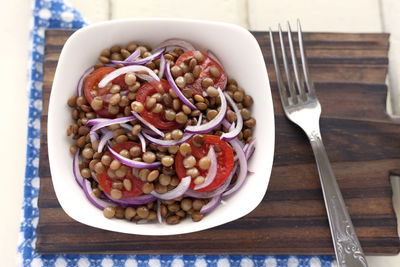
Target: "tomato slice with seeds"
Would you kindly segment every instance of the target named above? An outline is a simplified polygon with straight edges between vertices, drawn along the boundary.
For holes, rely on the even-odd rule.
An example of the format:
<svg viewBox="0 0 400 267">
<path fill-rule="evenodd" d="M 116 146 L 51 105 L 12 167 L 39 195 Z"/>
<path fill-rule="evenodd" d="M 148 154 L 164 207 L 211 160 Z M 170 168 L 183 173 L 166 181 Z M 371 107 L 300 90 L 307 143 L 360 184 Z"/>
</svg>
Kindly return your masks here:
<svg viewBox="0 0 400 267">
<path fill-rule="evenodd" d="M 121 189 L 122 193 L 122 199 L 133 198 L 142 194 L 143 193 L 142 188 L 144 182 L 139 179 L 132 174 L 132 169 L 129 167 L 127 167 L 127 175 L 123 178 L 119 178 L 111 179 L 107 174 L 108 167 L 107 165 L 104 173 L 98 175 L 99 183 L 104 192 L 110 195 L 112 188 L 112 183 L 117 180 L 123 181 L 125 179 L 129 179 L 131 183 L 132 187 L 128 192 L 125 188 Z M 124 142 L 116 145 L 112 147 L 117 153 L 124 149 L 128 150 L 134 146 L 139 146 L 141 145 L 134 142 L 127 141 L 129 142 Z M 112 156 L 107 150 L 106 154 L 112 157 Z"/>
<path fill-rule="evenodd" d="M 196 191 L 207 192 L 213 190 L 217 188 L 224 183 L 229 176 L 233 168 L 234 164 L 234 156 L 233 151 L 229 144 L 225 141 L 221 140 L 219 136 L 209 135 L 203 135 L 205 141 L 203 146 L 199 148 L 193 145 L 191 138 L 188 142 L 191 146 L 192 150 L 192 154 L 196 159 L 197 163 L 196 166 L 199 171 L 201 176 L 206 177 L 208 170 L 203 170 L 198 167 L 198 162 L 202 157 L 207 156 L 210 146 L 213 145 L 217 156 L 218 166 L 218 170 L 216 176 L 214 180 L 211 184 L 204 188 L 198 190 Z M 181 179 L 188 176 L 186 174 L 186 169 L 183 164 L 184 157 L 178 152 L 175 158 L 175 167 L 177 175 Z M 190 187 L 192 190 L 195 185 L 192 180 Z"/>
<path fill-rule="evenodd" d="M 95 70 L 90 74 L 86 78 L 84 82 L 84 94 L 89 104 L 91 103 L 93 99 L 97 96 L 101 97 L 103 101 L 103 108 L 99 110 L 95 111 L 100 117 L 109 118 L 114 118 L 117 116 L 108 112 L 108 107 L 109 99 L 111 95 L 110 91 L 104 88 L 98 88 L 98 84 L 102 79 L 106 75 L 115 70 L 115 68 L 109 67 L 102 67 Z M 111 83 L 121 86 L 121 93 L 127 93 L 128 89 L 128 85 L 125 82 L 125 75 L 123 74 L 114 79 Z M 122 112 L 124 108 L 120 107 L 120 112 Z"/>
<path fill-rule="evenodd" d="M 204 60 L 202 63 L 198 63 L 201 69 L 199 77 L 195 79 L 193 83 L 189 84 L 186 84 L 185 88 L 188 88 L 192 90 L 193 94 L 198 94 L 202 95 L 203 91 L 208 88 L 203 88 L 201 84 L 203 79 L 207 78 L 211 78 L 214 82 L 214 87 L 216 88 L 220 87 L 223 91 L 227 82 L 227 77 L 225 72 L 221 66 L 213 59 L 202 52 L 198 51 L 204 56 Z M 194 56 L 195 51 L 187 51 L 180 56 L 175 63 L 175 65 L 180 66 L 186 60 Z M 210 73 L 210 69 L 213 65 L 218 69 L 220 73 L 220 77 L 213 77 Z"/>
<path fill-rule="evenodd" d="M 168 81 L 164 79 L 161 79 L 160 82 L 154 81 L 148 82 L 143 85 L 139 90 L 136 96 L 136 101 L 140 102 L 145 106 L 146 99 L 156 93 L 160 93 L 162 96 L 164 93 L 168 93 L 171 87 Z M 158 113 L 154 113 L 150 110 L 145 107 L 143 111 L 140 114 L 145 120 L 153 125 L 157 128 L 166 130 L 179 128 L 180 124 L 175 121 L 170 121 L 166 120 L 164 116 L 164 112 Z M 166 107 L 171 108 L 173 105 L 167 105 L 163 102 L 160 103 L 164 105 L 164 111 Z"/>
</svg>

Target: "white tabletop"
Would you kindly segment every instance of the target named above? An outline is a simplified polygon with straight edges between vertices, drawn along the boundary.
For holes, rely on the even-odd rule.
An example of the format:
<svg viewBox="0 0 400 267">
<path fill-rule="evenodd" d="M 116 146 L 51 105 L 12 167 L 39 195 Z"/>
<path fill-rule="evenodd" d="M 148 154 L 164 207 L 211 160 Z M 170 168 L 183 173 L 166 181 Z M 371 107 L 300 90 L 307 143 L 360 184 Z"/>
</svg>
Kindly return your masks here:
<svg viewBox="0 0 400 267">
<path fill-rule="evenodd" d="M 208 0 L 150 0 L 144 1 L 122 0 L 69 0 L 89 21 L 94 22 L 125 17 L 183 17 L 223 21 L 237 24 L 252 30 L 267 30 L 270 25 L 275 30 L 279 22 L 285 24 L 288 19 L 294 26 L 297 18 L 302 20 L 303 31 L 375 32 L 391 32 L 390 65 L 390 82 L 393 110 L 400 115 L 400 91 L 399 87 L 400 67 L 400 23 L 397 19 L 400 12 L 400 1 L 396 0 L 287 0 L 226 0 L 222 1 Z M 19 234 L 25 168 L 28 107 L 27 69 L 28 65 L 28 39 L 31 14 L 30 5 L 26 0 L 7 1 L 6 6 L 1 9 L 0 20 L 0 32 L 4 35 L 0 45 L 4 62 L 0 67 L 1 71 L 3 100 L 0 106 L 2 151 L 0 155 L 3 189 L 0 199 L 2 205 L 0 225 L 0 252 L 1 266 L 16 266 L 16 251 Z M 400 266 L 400 255 L 395 256 L 368 256 L 369 266 Z M 399 212 L 400 200 L 399 194 L 400 179 L 393 179 L 395 208 Z"/>
</svg>

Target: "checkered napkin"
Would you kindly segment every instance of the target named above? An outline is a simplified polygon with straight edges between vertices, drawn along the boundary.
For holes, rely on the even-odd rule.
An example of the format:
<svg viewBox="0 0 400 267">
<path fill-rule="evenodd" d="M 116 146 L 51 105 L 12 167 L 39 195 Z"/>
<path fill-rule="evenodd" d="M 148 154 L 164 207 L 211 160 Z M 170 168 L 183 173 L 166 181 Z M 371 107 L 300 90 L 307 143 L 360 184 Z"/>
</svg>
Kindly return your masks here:
<svg viewBox="0 0 400 267">
<path fill-rule="evenodd" d="M 45 266 L 58 266 L 62 267 L 71 266 L 87 267 L 92 266 L 102 266 L 107 267 L 116 266 L 133 267 L 150 266 L 154 267 L 167 266 L 177 267 L 190 266 L 200 267 L 205 266 L 216 266 L 220 267 L 231 266 L 242 266 L 246 267 L 257 266 L 273 267 L 278 266 L 310 266 L 315 267 L 322 266 L 326 267 L 337 266 L 332 256 L 275 256 L 253 255 L 68 255 L 64 254 L 52 255 L 41 255 L 35 252 L 36 234 L 39 212 L 37 204 L 40 180 L 38 175 L 40 140 L 40 119 L 42 108 L 42 90 L 44 47 L 44 30 L 50 28 L 79 29 L 87 24 L 84 18 L 74 9 L 61 0 L 32 0 L 33 21 L 30 33 L 30 66 L 28 79 L 30 93 L 28 127 L 27 156 L 24 189 L 23 214 L 20 230 L 17 257 L 17 265 L 22 266 L 40 267 Z"/>
</svg>

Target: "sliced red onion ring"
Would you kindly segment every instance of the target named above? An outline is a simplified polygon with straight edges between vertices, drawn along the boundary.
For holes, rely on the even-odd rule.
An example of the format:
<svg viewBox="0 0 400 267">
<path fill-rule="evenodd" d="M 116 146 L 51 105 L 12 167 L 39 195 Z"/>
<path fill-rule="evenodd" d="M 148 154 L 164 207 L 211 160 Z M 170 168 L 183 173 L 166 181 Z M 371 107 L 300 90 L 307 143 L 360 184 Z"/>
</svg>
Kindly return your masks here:
<svg viewBox="0 0 400 267">
<path fill-rule="evenodd" d="M 104 194 L 108 200 L 109 199 L 112 202 L 119 205 L 124 206 L 132 206 L 146 204 L 153 201 L 157 199 L 157 198 L 151 195 L 141 195 L 134 198 L 121 199 L 117 200 L 113 199 L 110 195 L 106 194 Z"/>
<path fill-rule="evenodd" d="M 130 167 L 141 168 L 147 168 L 152 169 L 161 166 L 161 162 L 157 162 L 149 163 L 142 162 L 129 159 L 122 156 L 118 153 L 115 151 L 108 145 L 108 149 L 112 155 L 112 156 L 118 160 L 123 164 Z"/>
<path fill-rule="evenodd" d="M 105 133 L 104 133 L 100 139 L 98 147 L 98 151 L 99 153 L 102 152 L 104 147 L 108 140 L 110 140 L 113 136 L 113 131 L 109 130 Z"/>
<path fill-rule="evenodd" d="M 135 59 L 141 55 L 141 52 L 140 48 L 137 48 L 129 57 L 125 59 L 125 61 L 130 62 L 135 60 Z"/>
<path fill-rule="evenodd" d="M 154 79 L 152 76 L 146 74 L 142 74 L 138 73 L 137 75 L 136 73 L 136 77 L 137 77 L 147 82 L 151 82 L 155 80 Z"/>
<path fill-rule="evenodd" d="M 142 152 L 146 152 L 146 143 L 145 139 L 141 133 L 138 133 L 138 136 L 141 143 L 142 151 Z"/>
<path fill-rule="evenodd" d="M 94 70 L 94 67 L 93 66 L 89 68 L 85 70 L 85 71 L 80 78 L 78 82 L 77 89 L 77 96 L 82 96 L 82 89 L 84 78 Z"/>
<path fill-rule="evenodd" d="M 188 126 L 185 128 L 185 132 L 194 133 L 206 133 L 214 129 L 220 125 L 224 119 L 227 111 L 227 103 L 224 95 L 221 89 L 219 87 L 218 90 L 221 101 L 221 108 L 219 112 L 215 118 L 206 123 L 199 126 Z"/>
<path fill-rule="evenodd" d="M 120 126 L 130 132 L 131 132 L 133 128 L 134 127 L 130 125 L 125 123 L 121 123 Z"/>
<path fill-rule="evenodd" d="M 161 209 L 160 207 L 161 203 L 161 202 L 158 198 L 157 201 L 157 217 L 158 221 L 161 225 L 162 222 Z"/>
<path fill-rule="evenodd" d="M 164 74 L 166 61 L 164 56 L 162 53 L 160 61 L 160 66 L 158 76 L 161 79 L 162 78 Z"/>
<path fill-rule="evenodd" d="M 114 65 L 121 64 L 125 64 L 131 62 L 133 62 L 136 58 L 140 56 L 141 52 L 141 51 L 139 48 L 137 49 L 127 58 L 123 61 L 111 60 L 111 63 L 116 64 Z"/>
<path fill-rule="evenodd" d="M 231 172 L 231 173 L 227 179 L 222 185 L 215 189 L 211 191 L 205 192 L 193 191 L 195 190 L 188 189 L 186 193 L 184 194 L 190 197 L 206 199 L 204 198 L 212 198 L 212 197 L 220 195 L 225 192 L 225 191 L 229 186 L 234 175 L 237 169 L 237 164 L 235 164 Z"/>
<path fill-rule="evenodd" d="M 153 190 L 150 194 L 160 199 L 165 200 L 171 200 L 180 197 L 185 194 L 189 187 L 191 182 L 191 178 L 192 177 L 188 176 L 183 178 L 182 179 L 176 188 L 163 194 L 159 194 Z"/>
<path fill-rule="evenodd" d="M 102 122 L 108 121 L 111 119 L 100 118 L 96 118 L 94 119 L 88 120 L 85 124 L 85 126 L 92 126 Z"/>
<path fill-rule="evenodd" d="M 234 101 L 232 99 L 227 93 L 224 93 L 225 96 L 228 101 L 235 112 L 237 118 L 236 123 L 233 130 L 230 129 L 231 127 L 229 127 L 230 131 L 226 133 L 223 133 L 220 138 L 222 140 L 229 141 L 237 137 L 241 131 L 243 127 L 243 121 L 242 117 L 241 112 Z M 232 122 L 232 124 L 231 126 L 234 124 Z"/>
<path fill-rule="evenodd" d="M 255 149 L 255 144 L 256 138 L 254 138 L 250 141 L 251 142 L 247 144 L 246 143 L 247 147 L 245 145 L 244 151 L 247 160 L 250 158 L 253 153 Z"/>
<path fill-rule="evenodd" d="M 73 159 L 73 173 L 76 180 L 78 184 L 82 187 L 83 187 L 83 182 L 84 178 L 82 176 L 80 172 L 79 163 L 79 154 L 80 150 L 78 147 L 77 149 Z"/>
<path fill-rule="evenodd" d="M 161 48 L 163 49 L 154 49 L 155 52 L 151 55 L 147 57 L 136 61 L 130 62 L 127 64 L 133 64 L 137 65 L 141 64 L 145 64 L 153 60 L 158 58 L 164 53 L 165 49 L 166 48 Z"/>
<path fill-rule="evenodd" d="M 89 133 L 91 143 L 95 142 L 95 141 L 99 140 L 99 135 L 95 132 L 94 131 L 92 132 L 91 130 L 90 135 Z"/>
<path fill-rule="evenodd" d="M 173 38 L 174 39 L 169 39 L 161 43 L 157 46 L 156 46 L 155 50 L 169 46 L 176 46 L 182 48 L 186 51 L 196 50 L 195 49 L 195 47 L 189 42 L 181 39 Z"/>
<path fill-rule="evenodd" d="M 200 213 L 205 214 L 203 213 L 207 213 L 211 211 L 217 207 L 221 201 L 222 197 L 222 193 L 221 195 L 214 196 L 208 203 L 201 208 Z"/>
<path fill-rule="evenodd" d="M 181 101 L 193 110 L 195 110 L 197 109 L 195 105 L 190 102 L 183 94 L 176 84 L 172 76 L 170 68 L 170 61 L 168 60 L 166 64 L 165 71 L 165 75 L 168 81 L 172 88 L 175 92 Z"/>
<path fill-rule="evenodd" d="M 91 170 L 91 175 L 94 180 L 98 183 L 99 181 L 97 175 L 94 171 Z"/>
<path fill-rule="evenodd" d="M 139 120 L 153 131 L 160 136 L 163 137 L 165 136 L 165 134 L 150 123 L 148 122 L 143 118 L 136 112 L 135 111 L 131 111 L 131 112 L 135 118 L 137 118 Z"/>
<path fill-rule="evenodd" d="M 91 203 L 96 207 L 101 210 L 104 210 L 107 206 L 111 206 L 115 207 L 116 205 L 103 200 L 96 197 L 93 192 L 90 182 L 87 180 L 85 180 L 83 184 L 83 189 L 86 196 Z"/>
<path fill-rule="evenodd" d="M 114 119 L 110 119 L 96 124 L 92 127 L 90 131 L 93 132 L 94 132 L 104 127 L 115 124 L 119 124 L 127 122 L 135 119 L 137 117 L 131 116 L 127 117 L 123 117 Z"/>
<path fill-rule="evenodd" d="M 155 138 L 143 132 L 144 133 L 142 133 L 145 139 L 149 141 L 149 142 L 162 147 L 167 147 L 179 145 L 185 142 L 190 139 L 193 135 L 194 134 L 186 134 L 186 132 L 180 140 L 164 140 Z"/>
<path fill-rule="evenodd" d="M 214 180 L 217 173 L 217 169 L 218 167 L 216 153 L 215 153 L 213 145 L 211 145 L 208 152 L 207 157 L 211 160 L 211 164 L 209 168 L 203 184 L 197 185 L 194 188 L 194 190 L 198 190 L 206 187 L 210 185 Z"/>
<path fill-rule="evenodd" d="M 99 82 L 98 86 L 99 88 L 103 88 L 110 82 L 119 76 L 130 72 L 134 72 L 145 71 L 157 81 L 161 81 L 160 80 L 156 74 L 149 68 L 144 66 L 136 65 L 130 65 L 132 66 L 128 66 L 117 69 L 108 74 Z"/>
<path fill-rule="evenodd" d="M 248 171 L 248 167 L 247 160 L 242 148 L 237 139 L 234 139 L 230 141 L 229 142 L 235 150 L 239 160 L 239 172 L 235 185 L 224 193 L 223 194 L 224 197 L 229 195 L 237 191 L 243 184 L 246 179 Z"/>
</svg>

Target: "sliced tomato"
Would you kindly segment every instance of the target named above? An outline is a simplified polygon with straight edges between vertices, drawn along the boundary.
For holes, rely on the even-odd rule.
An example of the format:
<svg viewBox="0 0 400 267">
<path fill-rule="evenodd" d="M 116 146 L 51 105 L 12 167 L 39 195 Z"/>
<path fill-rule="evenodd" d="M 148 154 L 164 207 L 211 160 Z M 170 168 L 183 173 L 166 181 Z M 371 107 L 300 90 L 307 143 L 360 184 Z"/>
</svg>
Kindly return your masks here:
<svg viewBox="0 0 400 267">
<path fill-rule="evenodd" d="M 140 102 L 145 106 L 146 99 L 156 93 L 165 94 L 163 93 L 168 93 L 171 87 L 167 80 L 161 79 L 160 82 L 154 81 L 145 83 L 139 90 L 136 96 L 136 100 Z M 145 120 L 153 125 L 157 128 L 166 130 L 178 128 L 181 125 L 174 121 L 169 121 L 165 119 L 163 112 L 159 113 L 154 113 L 150 110 L 146 108 L 140 113 Z M 166 107 L 170 108 L 172 105 L 167 106 L 162 102 L 164 106 L 164 111 Z"/>
<path fill-rule="evenodd" d="M 108 166 L 106 166 L 106 171 L 98 175 L 99 183 L 101 187 L 105 193 L 110 194 L 112 189 L 112 183 L 117 180 L 123 181 L 123 179 L 130 179 L 132 187 L 129 191 L 124 188 L 122 190 L 122 199 L 132 198 L 138 196 L 142 194 L 142 187 L 144 183 L 139 178 L 135 177 L 132 173 L 132 168 L 128 167 L 127 175 L 123 178 L 119 178 L 111 179 L 107 174 Z M 117 153 L 124 149 L 128 150 L 134 146 L 139 146 L 141 145 L 134 142 L 124 142 L 116 145 L 112 147 Z M 106 151 L 105 155 L 106 154 L 112 157 L 110 153 Z"/>
<path fill-rule="evenodd" d="M 110 95 L 109 89 L 102 88 L 98 88 L 98 84 L 104 76 L 115 70 L 115 68 L 109 67 L 102 67 L 95 70 L 90 74 L 86 77 L 84 84 L 84 94 L 89 105 L 96 96 L 100 96 L 103 100 L 103 108 L 95 112 L 101 117 L 110 118 L 114 118 L 117 116 L 108 112 L 108 106 Z M 121 93 L 128 90 L 128 86 L 125 82 L 125 75 L 120 75 L 112 81 L 112 84 L 120 85 L 121 89 Z M 120 108 L 120 112 L 122 112 L 123 108 Z"/>
<path fill-rule="evenodd" d="M 186 84 L 186 88 L 192 89 L 193 94 L 198 94 L 202 95 L 203 91 L 208 88 L 203 88 L 201 84 L 203 79 L 207 78 L 211 78 L 214 82 L 214 87 L 216 88 L 220 87 L 223 90 L 227 82 L 227 77 L 225 72 L 221 66 L 213 59 L 202 52 L 204 58 L 204 62 L 197 64 L 200 66 L 201 70 L 200 74 L 198 78 L 194 80 L 194 82 L 190 84 Z M 175 63 L 175 65 L 180 66 L 185 60 L 194 56 L 195 51 L 189 51 L 184 53 L 179 57 Z M 209 70 L 214 65 L 220 72 L 220 76 L 216 78 L 211 75 Z"/>
<path fill-rule="evenodd" d="M 218 165 L 218 170 L 215 178 L 213 182 L 208 186 L 202 189 L 200 189 L 197 191 L 207 192 L 215 189 L 224 183 L 229 176 L 233 168 L 234 164 L 234 156 L 233 151 L 229 144 L 225 141 L 221 140 L 219 136 L 209 135 L 203 135 L 205 142 L 203 146 L 199 148 L 193 145 L 191 139 L 187 142 L 191 145 L 192 151 L 192 155 L 196 158 L 197 162 L 203 157 L 207 155 L 211 144 L 215 146 L 214 147 L 217 157 Z M 184 157 L 179 153 L 177 153 L 175 159 L 175 167 L 177 175 L 181 179 L 187 176 L 186 173 L 186 169 L 183 164 Z M 203 177 L 206 177 L 208 170 L 201 170 L 197 164 L 196 166 Z M 193 179 L 190 188 L 193 189 L 195 185 L 194 186 Z"/>
</svg>

